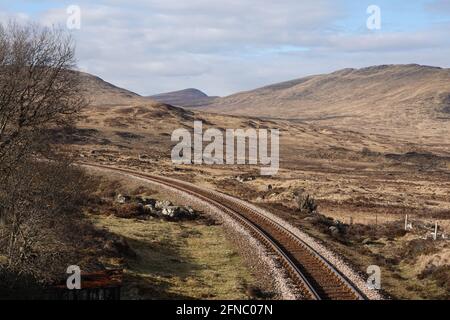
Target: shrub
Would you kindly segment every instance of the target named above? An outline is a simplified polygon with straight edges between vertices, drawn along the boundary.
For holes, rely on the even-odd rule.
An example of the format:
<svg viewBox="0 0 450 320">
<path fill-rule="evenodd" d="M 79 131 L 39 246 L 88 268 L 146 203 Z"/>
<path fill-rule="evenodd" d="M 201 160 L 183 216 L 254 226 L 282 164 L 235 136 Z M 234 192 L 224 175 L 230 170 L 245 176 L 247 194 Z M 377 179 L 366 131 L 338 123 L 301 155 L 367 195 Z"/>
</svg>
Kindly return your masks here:
<svg viewBox="0 0 450 320">
<path fill-rule="evenodd" d="M 297 207 L 297 208 L 301 213 L 310 214 L 316 213 L 318 207 L 314 198 L 303 190 L 301 189 L 300 189 L 295 192 L 295 200 Z"/>
</svg>

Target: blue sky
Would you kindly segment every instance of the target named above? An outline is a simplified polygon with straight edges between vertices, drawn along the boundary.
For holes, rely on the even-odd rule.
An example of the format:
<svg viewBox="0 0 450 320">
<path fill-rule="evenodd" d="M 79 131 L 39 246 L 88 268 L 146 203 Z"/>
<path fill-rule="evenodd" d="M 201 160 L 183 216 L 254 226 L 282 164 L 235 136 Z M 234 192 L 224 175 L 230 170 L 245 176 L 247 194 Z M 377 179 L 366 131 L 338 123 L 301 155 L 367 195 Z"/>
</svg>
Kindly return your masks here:
<svg viewBox="0 0 450 320">
<path fill-rule="evenodd" d="M 78 5 L 81 9 L 81 29 L 72 31 L 77 41 L 77 53 L 80 69 L 97 75 L 115 84 L 145 95 L 191 87 L 196 87 L 212 95 L 225 95 L 307 75 L 328 72 L 347 67 L 361 67 L 378 64 L 413 63 L 450 67 L 450 0 L 417 0 L 413 1 L 397 0 L 313 0 L 229 0 L 225 1 L 205 0 L 108 0 L 38 1 L 26 0 L 6 1 L 0 0 L 0 21 L 5 22 L 10 19 L 17 19 L 21 21 L 36 21 L 48 25 L 57 24 L 65 26 L 68 16 L 66 10 L 69 5 Z M 381 7 L 381 30 L 367 30 L 366 23 L 368 16 L 366 10 L 370 4 Z"/>
</svg>

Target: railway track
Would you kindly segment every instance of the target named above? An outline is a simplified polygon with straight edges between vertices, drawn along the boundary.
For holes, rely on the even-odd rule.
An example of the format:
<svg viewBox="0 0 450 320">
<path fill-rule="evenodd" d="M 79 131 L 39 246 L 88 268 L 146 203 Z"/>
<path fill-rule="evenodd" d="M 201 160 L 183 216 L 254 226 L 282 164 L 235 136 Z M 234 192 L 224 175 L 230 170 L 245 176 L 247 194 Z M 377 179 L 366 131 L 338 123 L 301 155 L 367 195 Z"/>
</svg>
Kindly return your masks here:
<svg viewBox="0 0 450 320">
<path fill-rule="evenodd" d="M 126 169 L 116 168 L 94 164 L 84 164 L 87 166 L 99 168 L 118 172 L 166 185 L 188 194 L 218 208 L 242 225 L 269 250 L 275 254 L 295 284 L 306 299 L 315 300 L 363 300 L 367 298 L 341 273 L 321 255 L 301 239 L 279 223 L 237 200 L 229 196 L 195 186 L 175 179 L 145 174 Z"/>
</svg>

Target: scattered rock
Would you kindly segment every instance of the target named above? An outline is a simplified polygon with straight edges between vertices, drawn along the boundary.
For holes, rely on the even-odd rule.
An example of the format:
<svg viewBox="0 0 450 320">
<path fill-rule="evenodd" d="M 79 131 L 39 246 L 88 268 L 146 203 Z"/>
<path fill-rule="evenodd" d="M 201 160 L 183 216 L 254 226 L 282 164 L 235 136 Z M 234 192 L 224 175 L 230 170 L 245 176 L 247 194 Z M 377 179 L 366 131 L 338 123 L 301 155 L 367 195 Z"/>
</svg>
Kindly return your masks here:
<svg viewBox="0 0 450 320">
<path fill-rule="evenodd" d="M 120 194 L 118 194 L 116 198 L 116 201 L 120 204 L 124 204 L 130 201 L 132 197 Z"/>
<path fill-rule="evenodd" d="M 167 207 L 163 207 L 162 212 L 161 210 L 162 215 L 166 216 L 170 218 L 176 218 L 174 217 L 178 214 L 179 208 L 180 207 L 172 206 L 165 206 Z"/>
<path fill-rule="evenodd" d="M 197 214 L 193 209 L 188 207 L 169 206 L 162 209 L 161 214 L 167 218 L 172 219 L 178 220 L 185 219 L 191 219 L 196 218 Z"/>
<path fill-rule="evenodd" d="M 151 206 L 155 207 L 157 201 L 156 200 L 149 197 L 143 196 L 138 196 L 136 199 L 145 206 L 147 205 L 151 205 Z"/>
<path fill-rule="evenodd" d="M 164 208 L 172 206 L 172 203 L 171 202 L 167 200 L 162 200 L 164 201 L 156 201 L 155 204 L 155 208 L 158 209 L 164 209 Z"/>
<path fill-rule="evenodd" d="M 155 206 L 151 204 L 145 204 L 143 208 L 145 213 L 148 214 L 155 215 L 159 213 Z"/>
<path fill-rule="evenodd" d="M 195 215 L 197 214 L 194 209 L 188 206 L 185 207 L 185 208 L 191 215 Z"/>
<path fill-rule="evenodd" d="M 130 197 L 125 195 L 119 194 L 116 198 L 116 203 L 122 204 L 115 209 L 115 215 L 122 218 L 149 219 L 153 217 L 158 217 L 173 220 L 180 220 L 187 219 L 191 220 L 196 218 L 198 214 L 193 208 L 189 207 L 174 206 L 170 201 L 166 200 L 158 201 L 149 197 L 143 196 Z"/>
<path fill-rule="evenodd" d="M 242 183 L 245 182 L 250 181 L 254 181 L 256 178 L 253 176 L 239 176 L 241 175 L 233 177 L 236 178 L 234 179 Z"/>
</svg>

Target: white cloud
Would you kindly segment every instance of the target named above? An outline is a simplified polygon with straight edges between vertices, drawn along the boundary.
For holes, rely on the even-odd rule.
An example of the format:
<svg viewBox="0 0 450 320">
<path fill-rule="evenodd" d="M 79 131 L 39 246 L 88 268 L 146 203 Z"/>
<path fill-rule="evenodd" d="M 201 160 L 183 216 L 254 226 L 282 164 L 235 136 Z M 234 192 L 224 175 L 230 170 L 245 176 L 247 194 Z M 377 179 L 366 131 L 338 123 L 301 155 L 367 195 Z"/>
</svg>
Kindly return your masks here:
<svg viewBox="0 0 450 320">
<path fill-rule="evenodd" d="M 359 30 L 345 32 L 338 26 L 349 14 L 342 1 L 326 0 L 305 1 L 293 0 L 231 0 L 223 1 L 201 0 L 140 0 L 131 2 L 123 0 L 96 1 L 78 0 L 82 13 L 81 30 L 74 32 L 77 42 L 77 51 L 80 67 L 109 81 L 142 94 L 149 94 L 191 87 L 197 87 L 211 94 L 223 95 L 309 74 L 332 71 L 344 67 L 355 67 L 373 64 L 416 62 L 449 66 L 448 54 L 450 42 L 445 28 L 393 33 L 385 32 L 371 33 Z M 64 7 L 60 6 L 41 13 L 37 18 L 43 23 L 65 25 L 67 14 Z M 361 25 L 365 25 L 366 13 L 364 9 L 361 13 Z M 303 50 L 285 50 L 286 47 L 299 48 Z M 435 0 L 437 6 L 448 2 Z M 0 13 L 0 20 L 4 19 Z"/>
</svg>

